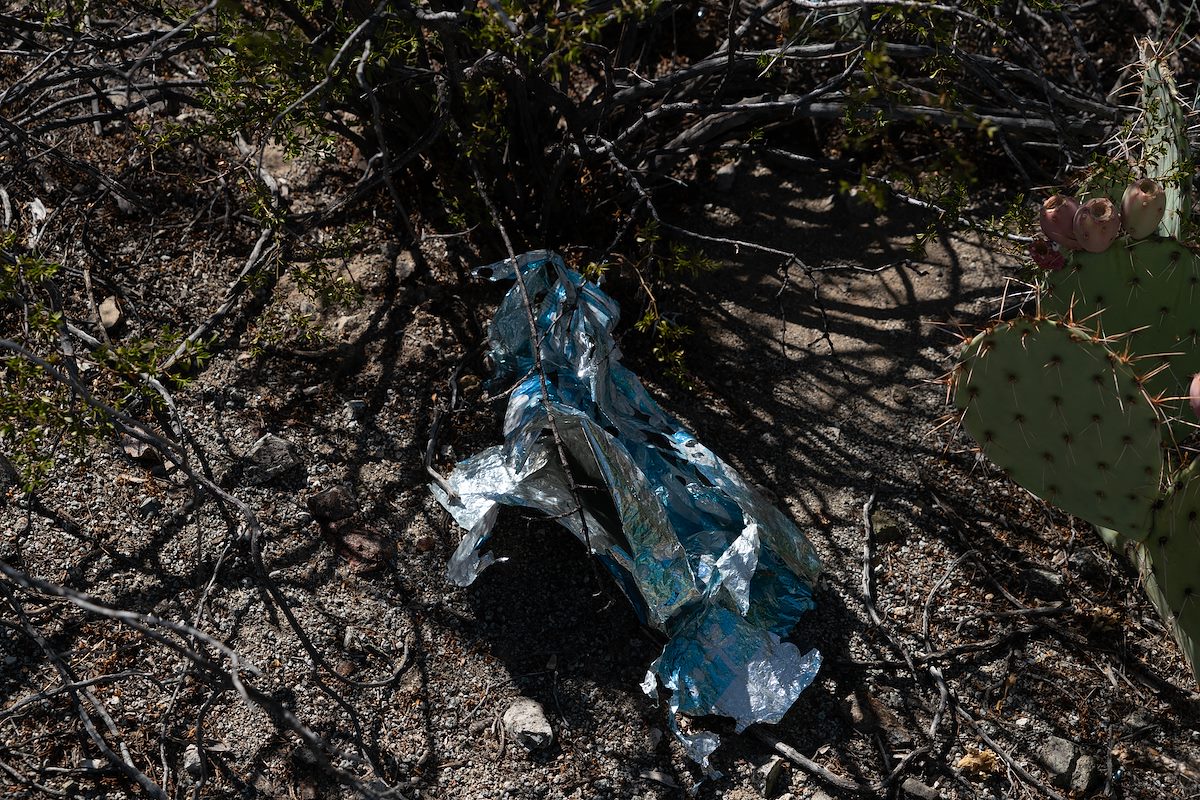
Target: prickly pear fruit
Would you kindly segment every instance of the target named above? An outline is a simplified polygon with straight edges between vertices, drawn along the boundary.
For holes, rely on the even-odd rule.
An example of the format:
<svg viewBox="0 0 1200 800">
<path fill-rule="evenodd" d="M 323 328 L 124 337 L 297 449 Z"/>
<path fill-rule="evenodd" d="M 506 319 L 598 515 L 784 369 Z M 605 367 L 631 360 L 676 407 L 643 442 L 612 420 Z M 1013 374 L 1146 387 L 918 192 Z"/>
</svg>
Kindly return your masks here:
<svg viewBox="0 0 1200 800">
<path fill-rule="evenodd" d="M 1065 256 L 1053 247 L 1050 242 L 1044 239 L 1036 239 L 1030 244 L 1029 251 L 1032 258 L 1036 265 L 1044 270 L 1053 271 L 1061 270 L 1065 265 Z"/>
<path fill-rule="evenodd" d="M 1039 220 L 1041 229 L 1048 239 L 1064 247 L 1074 250 L 1081 249 L 1074 231 L 1074 219 L 1079 207 L 1078 201 L 1072 197 L 1056 194 L 1045 201 L 1042 207 Z"/>
<path fill-rule="evenodd" d="M 1189 387 L 1188 400 L 1194 414 L 1200 418 L 1200 373 L 1197 373 L 1192 379 Z"/>
<path fill-rule="evenodd" d="M 1080 248 L 1092 253 L 1099 253 L 1105 251 L 1119 233 L 1121 220 L 1112 201 L 1106 198 L 1096 198 L 1086 202 L 1078 209 L 1074 218 L 1074 232 Z"/>
<path fill-rule="evenodd" d="M 1124 192 L 1121 212 L 1124 228 L 1134 239 L 1142 239 L 1154 233 L 1162 220 L 1166 207 L 1166 195 L 1162 186 L 1152 179 L 1144 178 L 1129 186 Z"/>
</svg>

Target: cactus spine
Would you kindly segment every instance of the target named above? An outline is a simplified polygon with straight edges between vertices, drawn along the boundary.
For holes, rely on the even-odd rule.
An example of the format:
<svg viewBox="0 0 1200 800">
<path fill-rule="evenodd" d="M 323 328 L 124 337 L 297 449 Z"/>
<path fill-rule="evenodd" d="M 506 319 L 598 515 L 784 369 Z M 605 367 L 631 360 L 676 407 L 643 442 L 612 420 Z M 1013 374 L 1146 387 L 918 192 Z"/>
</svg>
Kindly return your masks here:
<svg viewBox="0 0 1200 800">
<path fill-rule="evenodd" d="M 1037 315 L 994 323 L 967 343 L 950 381 L 963 426 L 987 456 L 1027 490 L 1096 525 L 1107 543 L 1128 553 L 1140 571 L 1147 593 L 1172 631 L 1199 682 L 1200 673 L 1200 461 L 1180 445 L 1198 429 L 1191 408 L 1200 408 L 1200 324 L 1200 257 L 1187 246 L 1192 161 L 1184 108 L 1163 62 L 1148 43 L 1143 45 L 1142 106 L 1145 132 L 1139 169 L 1146 175 L 1122 196 L 1122 187 L 1109 187 L 1099 196 L 1121 202 L 1124 233 L 1100 248 L 1094 222 L 1102 220 L 1106 238 L 1114 225 L 1107 217 L 1084 220 L 1089 233 L 1068 235 L 1064 220 L 1073 198 L 1053 198 L 1043 209 L 1042 230 L 1058 243 L 1064 265 L 1033 247 L 1040 270 Z M 1150 218 L 1162 204 L 1161 222 Z"/>
</svg>

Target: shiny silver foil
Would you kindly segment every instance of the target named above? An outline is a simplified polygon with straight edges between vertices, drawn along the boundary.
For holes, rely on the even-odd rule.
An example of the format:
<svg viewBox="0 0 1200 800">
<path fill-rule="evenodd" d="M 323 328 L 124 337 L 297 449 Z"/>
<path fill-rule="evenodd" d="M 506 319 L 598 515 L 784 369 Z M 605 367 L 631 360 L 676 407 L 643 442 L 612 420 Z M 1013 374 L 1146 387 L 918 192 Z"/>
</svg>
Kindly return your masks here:
<svg viewBox="0 0 1200 800">
<path fill-rule="evenodd" d="M 504 441 L 458 464 L 448 479 L 451 493 L 432 483 L 434 496 L 466 531 L 447 569 L 450 582 L 465 587 L 496 560 L 484 550 L 501 505 L 522 506 L 547 514 L 586 544 L 614 577 L 644 623 L 668 637 L 663 652 L 650 666 L 642 689 L 654 696 L 660 685 L 670 690 L 671 726 L 695 760 L 704 765 L 720 740 L 712 733 L 684 734 L 675 714 L 732 716 L 739 732 L 755 722 L 778 722 L 816 675 L 822 658 L 781 639 L 812 605 L 812 588 L 821 566 L 811 544 L 786 516 L 762 499 L 735 472 L 657 405 L 632 373 L 622 365 L 613 333 L 620 312 L 615 302 L 550 251 L 537 251 L 476 270 L 491 280 L 511 280 L 521 268 L 537 328 L 531 332 L 521 286 L 515 283 L 499 306 L 490 330 L 490 353 L 494 363 L 493 391 L 511 391 L 503 428 Z M 576 487 L 586 487 L 576 504 L 551 429 L 556 428 Z M 535 369 L 534 346 L 540 347 L 542 375 Z"/>
</svg>

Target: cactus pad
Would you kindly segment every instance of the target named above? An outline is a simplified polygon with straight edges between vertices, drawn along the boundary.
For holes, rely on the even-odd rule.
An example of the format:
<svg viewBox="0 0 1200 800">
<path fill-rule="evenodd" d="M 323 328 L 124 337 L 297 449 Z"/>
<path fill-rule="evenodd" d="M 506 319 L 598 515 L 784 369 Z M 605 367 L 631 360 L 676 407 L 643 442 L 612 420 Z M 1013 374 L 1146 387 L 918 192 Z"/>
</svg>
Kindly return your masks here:
<svg viewBox="0 0 1200 800">
<path fill-rule="evenodd" d="M 1197 660 L 1197 646 L 1200 642 L 1200 571 L 1196 568 L 1200 560 L 1200 482 L 1197 478 L 1197 462 L 1193 462 L 1177 479 L 1162 508 L 1156 512 L 1150 537 L 1138 549 L 1138 558 L 1148 594 L 1172 629 L 1185 657 L 1200 677 L 1200 664 Z"/>
<path fill-rule="evenodd" d="M 1114 337 L 1108 348 L 1117 353 L 1127 353 L 1132 359 L 1131 368 L 1143 376 L 1166 364 L 1166 368 L 1150 376 L 1144 384 L 1149 395 L 1178 399 L 1186 394 L 1191 375 L 1200 370 L 1200 259 L 1179 243 L 1169 240 L 1154 239 L 1116 244 L 1103 253 L 1074 253 L 1065 270 L 1047 274 L 1040 310 L 1048 316 L 1074 320 L 1078 326 L 1096 331 L 1101 337 Z M 1165 411 L 1169 418 L 1180 418 L 1182 400 L 1167 403 Z M 1176 426 L 1173 432 L 1177 440 L 1186 437 L 1192 429 Z"/>
<path fill-rule="evenodd" d="M 1142 43 L 1142 54 L 1144 65 L 1141 104 L 1144 112 L 1146 131 L 1143 159 L 1149 163 L 1149 174 L 1165 186 L 1167 197 L 1167 208 L 1159 228 L 1159 234 L 1179 239 L 1190 214 L 1191 174 L 1191 148 L 1188 133 L 1188 120 L 1171 74 L 1163 65 L 1161 57 L 1150 42 Z"/>
<path fill-rule="evenodd" d="M 1152 508 L 1159 491 L 1162 466 L 1160 425 L 1157 414 L 1132 372 L 1084 329 L 1045 318 L 1022 318 L 996 324 L 970 341 L 954 374 L 954 401 L 963 412 L 963 425 L 988 457 L 1025 489 L 1094 524 L 1125 531 L 1135 539 L 1149 531 Z"/>
</svg>

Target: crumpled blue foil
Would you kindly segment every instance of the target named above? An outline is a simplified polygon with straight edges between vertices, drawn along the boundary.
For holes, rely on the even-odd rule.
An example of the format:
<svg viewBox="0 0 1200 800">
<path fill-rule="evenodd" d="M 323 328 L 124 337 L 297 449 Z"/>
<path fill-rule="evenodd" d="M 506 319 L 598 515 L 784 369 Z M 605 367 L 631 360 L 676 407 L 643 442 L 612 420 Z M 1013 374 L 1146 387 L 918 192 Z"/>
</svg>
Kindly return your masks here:
<svg viewBox="0 0 1200 800">
<path fill-rule="evenodd" d="M 663 653 L 651 664 L 642 688 L 654 696 L 660 684 L 670 690 L 671 726 L 695 760 L 705 766 L 720 740 L 712 733 L 684 734 L 675 714 L 732 716 L 739 731 L 756 722 L 778 722 L 816 675 L 822 659 L 816 649 L 805 653 L 782 638 L 812 605 L 812 588 L 822 568 L 811 544 L 786 516 L 762 499 L 739 475 L 654 402 L 634 374 L 623 366 L 613 334 L 620 313 L 616 302 L 550 251 L 537 251 L 476 270 L 491 280 L 511 280 L 521 268 L 537 330 L 531 332 L 521 286 L 516 282 L 497 309 L 489 334 L 494 373 L 490 389 L 511 392 L 503 427 L 504 441 L 458 464 L 448 479 L 450 491 L 431 483 L 433 495 L 466 531 L 449 564 L 448 579 L 456 585 L 467 586 L 496 559 L 483 550 L 502 505 L 523 506 L 548 515 L 588 545 L 612 575 L 644 623 L 668 637 Z M 582 508 L 578 508 L 551 429 L 556 427 Z M 539 346 L 545 384 L 535 367 L 534 346 Z"/>
</svg>

